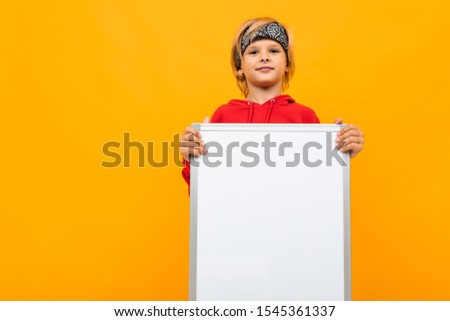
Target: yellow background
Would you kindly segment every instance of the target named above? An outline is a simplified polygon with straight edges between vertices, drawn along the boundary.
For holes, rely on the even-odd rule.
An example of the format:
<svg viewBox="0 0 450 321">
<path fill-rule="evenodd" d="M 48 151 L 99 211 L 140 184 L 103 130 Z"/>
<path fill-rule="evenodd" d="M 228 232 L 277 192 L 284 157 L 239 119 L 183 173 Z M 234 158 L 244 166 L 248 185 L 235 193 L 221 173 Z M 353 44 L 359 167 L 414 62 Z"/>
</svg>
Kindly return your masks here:
<svg viewBox="0 0 450 321">
<path fill-rule="evenodd" d="M 173 140 L 174 135 L 192 122 L 201 121 L 229 98 L 241 98 L 229 67 L 230 45 L 235 31 L 245 19 L 260 16 L 273 16 L 294 30 L 297 70 L 288 92 L 299 102 L 313 108 L 323 123 L 329 123 L 338 117 L 360 126 L 366 135 L 365 151 L 352 161 L 352 182 L 353 298 L 359 300 L 450 300 L 450 158 L 448 137 L 450 73 L 450 9 L 448 1 L 315 1 L 126 1 L 94 0 L 34 1 L 2 1 L 0 12 L 0 156 L 0 300 L 184 300 L 188 298 L 188 236 L 189 202 L 186 185 L 173 161 L 165 168 L 138 167 L 136 154 L 131 168 L 103 168 L 100 162 L 112 160 L 102 154 L 102 145 L 109 141 L 123 142 L 123 133 L 129 132 L 133 141 L 155 142 L 157 160 L 161 155 L 161 142 Z"/>
</svg>

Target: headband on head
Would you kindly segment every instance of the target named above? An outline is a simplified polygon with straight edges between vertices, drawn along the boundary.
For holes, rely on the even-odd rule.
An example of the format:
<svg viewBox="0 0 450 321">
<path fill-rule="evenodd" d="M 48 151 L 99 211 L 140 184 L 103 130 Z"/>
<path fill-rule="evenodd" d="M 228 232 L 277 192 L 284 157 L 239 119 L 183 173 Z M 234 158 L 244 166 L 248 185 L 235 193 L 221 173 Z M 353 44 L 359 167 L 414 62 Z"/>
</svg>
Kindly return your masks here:
<svg viewBox="0 0 450 321">
<path fill-rule="evenodd" d="M 244 35 L 241 41 L 241 54 L 243 54 L 246 48 L 253 42 L 257 40 L 264 39 L 271 39 L 279 43 L 287 53 L 288 51 L 288 38 L 286 30 L 277 22 L 272 22 L 264 25 L 255 32 L 248 34 L 247 32 L 250 26 L 244 31 Z"/>
</svg>

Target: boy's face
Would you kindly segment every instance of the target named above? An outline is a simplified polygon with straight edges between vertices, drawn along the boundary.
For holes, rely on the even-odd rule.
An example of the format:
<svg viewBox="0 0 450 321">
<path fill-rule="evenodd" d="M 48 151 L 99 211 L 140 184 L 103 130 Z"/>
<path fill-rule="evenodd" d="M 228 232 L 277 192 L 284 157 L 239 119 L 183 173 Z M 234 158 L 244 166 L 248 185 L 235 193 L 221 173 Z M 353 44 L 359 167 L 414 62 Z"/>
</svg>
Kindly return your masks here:
<svg viewBox="0 0 450 321">
<path fill-rule="evenodd" d="M 285 52 L 282 47 L 278 42 L 268 39 L 262 39 L 252 43 L 244 50 L 240 72 L 244 74 L 249 88 L 256 87 L 261 87 L 265 88 L 277 85 L 281 86 L 284 74 L 288 70 L 286 56 Z"/>
</svg>

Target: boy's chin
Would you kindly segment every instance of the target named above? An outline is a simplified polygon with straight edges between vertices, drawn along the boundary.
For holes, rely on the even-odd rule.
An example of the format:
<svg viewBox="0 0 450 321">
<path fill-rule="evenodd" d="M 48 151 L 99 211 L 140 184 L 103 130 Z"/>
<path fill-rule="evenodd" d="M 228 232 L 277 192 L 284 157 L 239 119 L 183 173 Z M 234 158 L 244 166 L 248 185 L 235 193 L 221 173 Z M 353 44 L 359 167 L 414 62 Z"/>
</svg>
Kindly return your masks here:
<svg viewBox="0 0 450 321">
<path fill-rule="evenodd" d="M 260 80 L 262 81 L 255 82 L 252 84 L 254 87 L 265 88 L 270 88 L 280 85 L 281 87 L 282 81 L 266 80 L 265 80 Z"/>
</svg>

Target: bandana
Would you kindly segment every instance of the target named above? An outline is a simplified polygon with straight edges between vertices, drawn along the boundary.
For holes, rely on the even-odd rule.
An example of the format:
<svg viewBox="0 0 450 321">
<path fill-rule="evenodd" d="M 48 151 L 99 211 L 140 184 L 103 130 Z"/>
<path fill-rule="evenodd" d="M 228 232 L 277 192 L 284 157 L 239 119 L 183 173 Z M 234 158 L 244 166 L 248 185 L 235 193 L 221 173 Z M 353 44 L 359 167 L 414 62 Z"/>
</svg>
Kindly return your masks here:
<svg viewBox="0 0 450 321">
<path fill-rule="evenodd" d="M 280 24 L 276 22 L 272 22 L 263 26 L 255 32 L 248 34 L 247 33 L 249 26 L 245 32 L 243 37 L 241 41 L 241 55 L 249 45 L 251 43 L 257 40 L 264 39 L 271 39 L 279 43 L 287 53 L 288 49 L 288 37 L 286 31 Z"/>
</svg>

